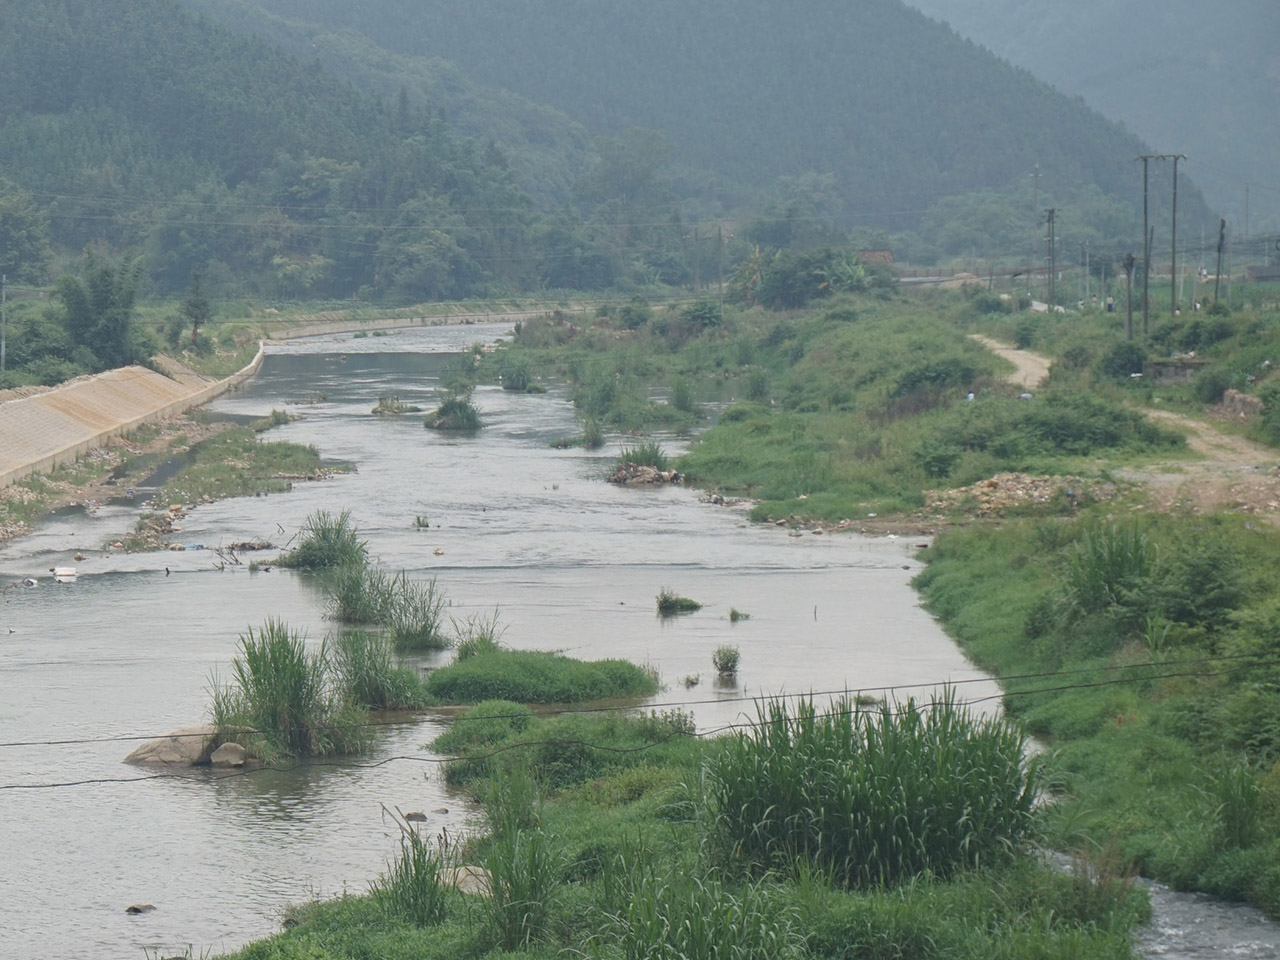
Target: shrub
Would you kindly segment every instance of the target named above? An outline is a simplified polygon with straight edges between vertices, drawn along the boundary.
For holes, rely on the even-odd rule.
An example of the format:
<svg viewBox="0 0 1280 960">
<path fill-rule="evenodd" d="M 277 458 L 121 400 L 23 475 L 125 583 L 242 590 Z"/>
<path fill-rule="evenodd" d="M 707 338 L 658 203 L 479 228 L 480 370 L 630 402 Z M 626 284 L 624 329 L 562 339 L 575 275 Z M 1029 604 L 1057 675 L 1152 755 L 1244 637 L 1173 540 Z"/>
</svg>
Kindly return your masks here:
<svg viewBox="0 0 1280 960">
<path fill-rule="evenodd" d="M 1197 399 L 1206 404 L 1217 404 L 1221 401 L 1226 391 L 1231 385 L 1231 376 L 1227 371 L 1221 368 L 1214 367 L 1198 373 L 1193 383 L 1193 388 Z"/>
<path fill-rule="evenodd" d="M 363 566 L 367 561 L 367 541 L 360 539 L 348 509 L 335 516 L 324 509 L 310 513 L 305 521 L 298 546 L 277 559 L 278 565 L 299 569 L 316 570 L 349 566 Z"/>
<path fill-rule="evenodd" d="M 693 413 L 697 407 L 690 381 L 685 377 L 678 377 L 672 382 L 669 400 L 670 405 L 677 410 L 686 413 Z"/>
<path fill-rule="evenodd" d="M 696 601 L 686 597 L 678 596 L 671 588 L 663 587 L 657 597 L 657 610 L 660 616 L 670 616 L 681 613 L 693 612 L 701 609 L 702 605 Z"/>
<path fill-rule="evenodd" d="M 740 661 L 740 651 L 736 646 L 721 645 L 714 650 L 712 656 L 712 665 L 720 676 L 732 676 L 736 675 Z"/>
<path fill-rule="evenodd" d="M 1118 344 L 1102 357 L 1098 364 L 1099 373 L 1115 379 L 1127 379 L 1133 374 L 1142 372 L 1147 358 L 1146 350 L 1131 341 Z"/>
<path fill-rule="evenodd" d="M 1089 614 L 1105 612 L 1111 608 L 1135 605 L 1137 587 L 1153 574 L 1157 561 L 1157 550 L 1144 533 L 1135 525 L 1124 527 L 1110 525 L 1086 529 L 1071 550 L 1063 573 L 1062 606 L 1069 623 Z"/>
<path fill-rule="evenodd" d="M 757 367 L 748 372 L 746 380 L 746 396 L 748 400 L 763 403 L 769 401 L 769 378 L 766 371 Z"/>
<path fill-rule="evenodd" d="M 528 392 L 534 383 L 532 368 L 528 359 L 521 355 L 513 355 L 509 353 L 503 353 L 499 363 L 499 374 L 503 390 L 514 392 Z"/>
<path fill-rule="evenodd" d="M 710 837 L 724 861 L 743 864 L 759 872 L 809 863 L 841 885 L 854 888 L 893 885 L 928 872 L 944 877 L 1006 857 L 1029 834 L 1037 785 L 1036 770 L 1024 761 L 1025 735 L 1002 720 L 974 716 L 949 696 L 924 708 L 910 702 L 904 707 L 865 712 L 847 700 L 835 703 L 830 711 L 819 714 L 810 699 L 797 704 L 793 717 L 783 700 L 760 704 L 757 728 L 730 737 L 705 765 L 705 803 Z"/>
</svg>

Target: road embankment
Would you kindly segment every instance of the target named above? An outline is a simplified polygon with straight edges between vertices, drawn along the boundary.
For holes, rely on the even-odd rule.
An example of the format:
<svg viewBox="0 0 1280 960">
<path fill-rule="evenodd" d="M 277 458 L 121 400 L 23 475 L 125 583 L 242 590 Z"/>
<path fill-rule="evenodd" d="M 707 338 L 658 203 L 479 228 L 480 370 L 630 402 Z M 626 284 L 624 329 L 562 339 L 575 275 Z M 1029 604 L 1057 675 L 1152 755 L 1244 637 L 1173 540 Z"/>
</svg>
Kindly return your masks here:
<svg viewBox="0 0 1280 960">
<path fill-rule="evenodd" d="M 261 348 L 250 363 L 231 376 L 216 381 L 188 371 L 178 371 L 169 376 L 141 366 L 130 366 L 79 379 L 42 393 L 0 403 L 0 488 L 75 460 L 114 437 L 125 434 L 142 425 L 191 410 L 244 383 L 259 370 L 265 352 Z"/>
</svg>

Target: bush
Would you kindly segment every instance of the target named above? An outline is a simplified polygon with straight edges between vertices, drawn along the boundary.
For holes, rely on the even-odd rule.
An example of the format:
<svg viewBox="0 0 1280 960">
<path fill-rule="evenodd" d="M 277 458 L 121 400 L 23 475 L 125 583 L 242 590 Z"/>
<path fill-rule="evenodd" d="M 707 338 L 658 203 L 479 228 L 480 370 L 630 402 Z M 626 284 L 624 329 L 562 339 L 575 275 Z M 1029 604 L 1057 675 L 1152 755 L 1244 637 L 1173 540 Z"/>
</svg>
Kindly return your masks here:
<svg viewBox="0 0 1280 960">
<path fill-rule="evenodd" d="M 769 399 L 769 378 L 766 371 L 759 367 L 749 370 L 746 381 L 746 398 L 751 401 L 765 404 Z"/>
<path fill-rule="evenodd" d="M 351 566 L 363 566 L 367 561 L 367 541 L 359 539 L 357 530 L 351 519 L 349 509 L 334 515 L 325 510 L 318 510 L 308 516 L 303 526 L 301 539 L 297 547 L 277 559 L 277 565 L 298 569 L 315 570 Z"/>
<path fill-rule="evenodd" d="M 1147 359 L 1147 352 L 1134 342 L 1123 342 L 1118 344 L 1102 357 L 1098 364 L 1098 371 L 1105 376 L 1115 379 L 1129 379 L 1132 374 L 1142 373 Z"/>
<path fill-rule="evenodd" d="M 949 697 L 921 708 L 914 703 L 869 713 L 844 700 L 820 715 L 810 699 L 797 704 L 794 717 L 783 700 L 762 704 L 756 729 L 731 736 L 705 765 L 705 802 L 710 837 L 724 862 L 744 864 L 758 873 L 810 864 L 840 885 L 860 888 L 893 885 L 928 872 L 941 877 L 1005 858 L 1029 835 L 1038 785 L 1036 770 L 1024 761 L 1025 735 L 1001 719 L 977 718 Z"/>
<path fill-rule="evenodd" d="M 1194 394 L 1201 402 L 1207 404 L 1217 404 L 1221 401 L 1226 391 L 1231 385 L 1231 376 L 1226 370 L 1215 367 L 1197 373 L 1193 383 Z"/>
<path fill-rule="evenodd" d="M 528 392 L 534 384 L 534 380 L 531 365 L 528 359 L 521 355 L 513 355 L 509 353 L 503 353 L 499 363 L 499 374 L 503 390 L 514 392 Z"/>
<path fill-rule="evenodd" d="M 712 665 L 720 676 L 736 676 L 740 661 L 740 651 L 736 646 L 722 645 L 714 650 L 712 656 Z"/>
</svg>

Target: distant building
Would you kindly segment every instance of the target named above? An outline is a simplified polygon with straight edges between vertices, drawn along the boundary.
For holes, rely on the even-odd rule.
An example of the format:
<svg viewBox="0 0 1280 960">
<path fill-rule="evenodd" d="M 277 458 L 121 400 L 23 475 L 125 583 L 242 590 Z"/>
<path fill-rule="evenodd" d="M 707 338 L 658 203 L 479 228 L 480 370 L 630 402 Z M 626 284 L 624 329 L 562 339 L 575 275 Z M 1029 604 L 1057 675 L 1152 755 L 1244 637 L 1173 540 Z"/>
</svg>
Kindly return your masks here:
<svg viewBox="0 0 1280 960">
<path fill-rule="evenodd" d="M 891 250 L 885 249 L 879 249 L 877 250 L 862 250 L 856 251 L 856 255 L 859 261 L 866 264 L 876 264 L 893 265 L 895 261 Z"/>
<path fill-rule="evenodd" d="M 1280 266 L 1263 266 L 1250 266 L 1246 267 L 1246 280 L 1250 282 L 1280 282 Z"/>
</svg>

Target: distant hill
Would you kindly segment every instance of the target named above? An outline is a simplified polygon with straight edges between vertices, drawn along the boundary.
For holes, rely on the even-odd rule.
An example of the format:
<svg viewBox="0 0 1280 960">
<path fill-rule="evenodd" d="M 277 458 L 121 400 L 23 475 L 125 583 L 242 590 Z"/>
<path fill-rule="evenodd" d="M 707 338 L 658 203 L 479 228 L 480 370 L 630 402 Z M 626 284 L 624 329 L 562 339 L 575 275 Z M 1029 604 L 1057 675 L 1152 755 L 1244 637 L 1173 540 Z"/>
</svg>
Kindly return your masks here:
<svg viewBox="0 0 1280 960">
<path fill-rule="evenodd" d="M 1047 184 L 1093 184 L 1132 203 L 1141 193 L 1132 158 L 1147 148 L 1135 135 L 973 44 L 897 0 L 802 0 L 785 4 L 756 0 L 647 0 L 432 0 L 253 0 L 276 14 L 320 23 L 330 30 L 357 30 L 396 53 L 456 60 L 472 78 L 550 104 L 599 134 L 636 126 L 663 129 L 674 143 L 677 158 L 736 181 L 760 186 L 813 171 L 833 174 L 845 222 L 912 228 L 939 198 L 1007 185 L 1024 177 L 1038 164 Z M 1181 212 L 1189 226 L 1211 218 L 1206 205 L 1187 179 Z"/>
<path fill-rule="evenodd" d="M 328 73 L 374 93 L 387 102 L 398 103 L 403 99 L 413 108 L 444 114 L 453 130 L 482 142 L 495 141 L 508 157 L 517 182 L 545 205 L 564 203 L 570 197 L 572 185 L 582 171 L 591 147 L 585 128 L 556 109 L 475 81 L 450 60 L 392 52 L 354 29 L 331 29 L 316 23 L 274 15 L 252 0 L 186 0 L 187 4 L 241 34 L 259 36 L 303 61 L 317 61 Z"/>
<path fill-rule="evenodd" d="M 908 0 L 915 8 L 948 23 L 960 33 L 1068 93 L 1082 96 L 1092 107 L 1127 126 L 1161 152 L 1187 153 L 1186 169 L 1214 205 L 1242 225 L 1245 183 L 1252 181 L 1251 218 L 1256 228 L 1280 229 L 1280 175 L 1276 174 L 1280 145 L 1280 5 L 1274 0 L 1226 0 L 1210 5 L 1191 0 L 1078 0 L 1070 4 L 1046 4 L 1032 0 Z"/>
</svg>

